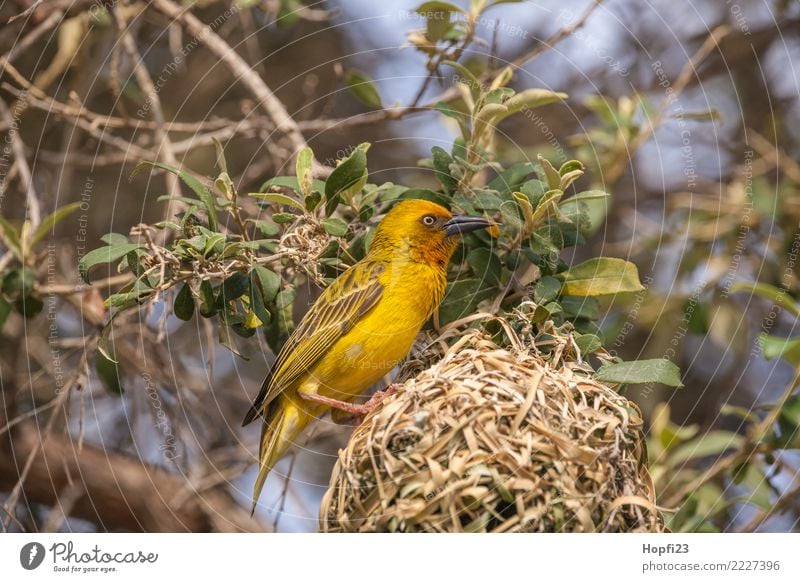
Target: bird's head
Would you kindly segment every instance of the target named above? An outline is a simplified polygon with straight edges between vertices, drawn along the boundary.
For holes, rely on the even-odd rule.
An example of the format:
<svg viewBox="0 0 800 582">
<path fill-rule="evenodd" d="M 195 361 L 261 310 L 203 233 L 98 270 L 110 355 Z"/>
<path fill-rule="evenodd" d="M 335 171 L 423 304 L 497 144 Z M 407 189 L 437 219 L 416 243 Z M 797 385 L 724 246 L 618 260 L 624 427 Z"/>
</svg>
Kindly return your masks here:
<svg viewBox="0 0 800 582">
<path fill-rule="evenodd" d="M 401 201 L 390 210 L 377 227 L 370 250 L 370 254 L 377 254 L 390 258 L 409 258 L 413 260 L 446 266 L 458 243 L 460 235 L 473 231 L 490 227 L 492 223 L 483 217 L 460 215 L 454 215 L 441 205 L 425 200 L 414 199 Z"/>
</svg>

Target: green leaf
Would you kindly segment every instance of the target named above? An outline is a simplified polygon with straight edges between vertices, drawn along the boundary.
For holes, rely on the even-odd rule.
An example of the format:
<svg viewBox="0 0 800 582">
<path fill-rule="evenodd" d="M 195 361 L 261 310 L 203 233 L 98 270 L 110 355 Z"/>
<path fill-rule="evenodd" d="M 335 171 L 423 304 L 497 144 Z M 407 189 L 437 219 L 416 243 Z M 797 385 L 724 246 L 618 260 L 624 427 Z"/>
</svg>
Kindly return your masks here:
<svg viewBox="0 0 800 582">
<path fill-rule="evenodd" d="M 304 206 L 309 213 L 313 213 L 317 208 L 322 200 L 321 192 L 312 191 L 311 195 L 305 197 L 304 202 Z"/>
<path fill-rule="evenodd" d="M 515 90 L 505 87 L 498 86 L 491 89 L 484 96 L 485 103 L 490 103 L 501 104 L 510 97 L 515 94 Z M 510 71 L 509 66 L 503 71 Z M 496 78 L 492 83 L 493 87 L 495 82 L 498 78 Z"/>
<path fill-rule="evenodd" d="M 0 241 L 11 251 L 16 255 L 19 260 L 22 260 L 22 255 L 19 232 L 2 216 L 0 216 Z"/>
<path fill-rule="evenodd" d="M 226 303 L 237 299 L 243 295 L 248 289 L 249 285 L 249 278 L 243 272 L 235 272 L 222 283 L 218 294 L 216 306 L 218 310 L 224 309 Z"/>
<path fill-rule="evenodd" d="M 266 200 L 273 203 L 284 206 L 288 206 L 300 211 L 301 213 L 305 213 L 306 209 L 303 203 L 286 195 L 277 193 L 263 193 L 257 192 L 247 194 L 254 198 Z"/>
<path fill-rule="evenodd" d="M 199 287 L 199 294 L 200 298 L 199 311 L 202 316 L 206 318 L 212 317 L 217 311 L 214 293 L 210 280 L 202 280 Z"/>
<path fill-rule="evenodd" d="M 473 135 L 476 140 L 488 129 L 495 128 L 497 123 L 496 118 L 506 111 L 506 107 L 504 105 L 496 104 L 485 104 L 480 110 L 474 118 L 473 123 Z"/>
<path fill-rule="evenodd" d="M 366 73 L 353 69 L 346 71 L 344 77 L 346 85 L 355 98 L 362 103 L 370 107 L 378 109 L 383 107 L 380 94 L 374 81 Z"/>
<path fill-rule="evenodd" d="M 218 342 L 223 346 L 236 355 L 246 360 L 248 359 L 238 350 L 234 337 L 230 334 L 231 328 L 226 322 L 222 322 L 217 326 L 218 336 Z"/>
<path fill-rule="evenodd" d="M 261 287 L 261 282 L 260 277 L 255 267 L 250 271 L 250 282 L 249 293 L 250 307 L 254 315 L 258 318 L 260 325 L 264 325 L 270 321 L 271 315 L 265 305 L 265 295 Z"/>
<path fill-rule="evenodd" d="M 497 121 L 504 119 L 518 112 L 539 107 L 565 99 L 569 96 L 564 93 L 537 88 L 525 90 L 508 99 L 505 103 L 506 111 L 498 117 Z"/>
<path fill-rule="evenodd" d="M 531 218 L 532 223 L 536 226 L 540 225 L 545 218 L 557 212 L 557 205 L 560 199 L 564 195 L 563 191 L 559 189 L 547 191 L 539 201 Z M 559 247 L 563 247 L 563 244 L 559 244 Z"/>
<path fill-rule="evenodd" d="M 221 204 L 226 203 L 233 199 L 235 190 L 233 183 L 229 175 L 225 172 L 221 172 L 215 181 L 215 186 L 220 193 L 224 195 L 224 199 L 220 198 Z"/>
<path fill-rule="evenodd" d="M 535 225 L 534 220 L 534 215 L 532 206 L 528 198 L 522 192 L 513 192 L 512 196 L 519 206 L 521 210 L 522 222 L 522 236 L 525 240 L 530 236 Z"/>
<path fill-rule="evenodd" d="M 496 190 L 501 196 L 509 194 L 520 189 L 525 180 L 535 169 L 534 165 L 529 162 L 521 162 L 513 165 L 494 178 L 486 187 L 491 190 Z"/>
<path fill-rule="evenodd" d="M 438 111 L 444 115 L 453 119 L 457 121 L 461 127 L 464 123 L 467 117 L 470 117 L 465 113 L 457 110 L 451 107 L 447 104 L 443 102 L 438 102 L 433 108 Z"/>
<path fill-rule="evenodd" d="M 571 160 L 562 164 L 559 170 L 559 174 L 563 177 L 566 175 L 576 171 L 583 171 L 584 167 L 583 163 L 577 160 Z"/>
<path fill-rule="evenodd" d="M 768 360 L 782 358 L 794 365 L 800 364 L 800 338 L 782 338 L 771 336 L 764 333 L 759 335 L 759 342 L 763 356 Z"/>
<path fill-rule="evenodd" d="M 220 172 L 229 175 L 226 159 L 224 153 L 224 147 L 221 141 L 214 136 L 213 140 L 215 148 L 216 158 L 216 162 L 217 166 L 220 170 Z"/>
<path fill-rule="evenodd" d="M 796 317 L 800 317 L 800 305 L 794 302 L 785 290 L 768 284 L 762 283 L 740 282 L 731 286 L 731 293 L 742 292 L 750 292 L 750 293 L 772 301 L 777 305 L 784 307 L 788 310 Z"/>
<path fill-rule="evenodd" d="M 520 230 L 523 225 L 523 220 L 520 215 L 519 205 L 511 202 L 504 202 L 500 207 L 500 211 L 502 219 L 502 223 L 506 228 L 510 228 L 513 230 Z"/>
<path fill-rule="evenodd" d="M 469 68 L 460 63 L 450 60 L 444 60 L 441 64 L 454 68 L 460 75 L 462 84 L 466 85 L 475 101 L 480 95 L 482 88 L 482 84 Z M 504 112 L 506 107 L 501 107 Z"/>
<path fill-rule="evenodd" d="M 592 297 L 563 297 L 559 300 L 565 312 L 569 317 L 579 318 L 583 318 L 591 320 L 599 319 L 600 315 L 600 310 L 599 301 Z"/>
<path fill-rule="evenodd" d="M 345 236 L 348 231 L 348 224 L 341 219 L 334 217 L 322 219 L 321 223 L 325 231 L 332 236 L 341 237 Z"/>
<path fill-rule="evenodd" d="M 110 232 L 100 237 L 100 240 L 111 246 L 118 245 L 122 245 L 127 244 L 131 242 L 127 236 L 118 233 Z"/>
<path fill-rule="evenodd" d="M 108 391 L 113 394 L 120 395 L 123 391 L 120 380 L 120 375 L 118 363 L 113 360 L 99 348 L 95 356 L 95 369 L 102 382 Z"/>
<path fill-rule="evenodd" d="M 552 318 L 553 314 L 562 312 L 561 306 L 556 302 L 549 302 L 549 303 L 537 305 L 532 318 L 532 323 L 542 323 Z"/>
<path fill-rule="evenodd" d="M 473 197 L 472 197 L 475 208 L 479 210 L 496 211 L 500 209 L 504 202 L 495 190 L 479 189 L 473 192 Z"/>
<path fill-rule="evenodd" d="M 496 289 L 492 286 L 484 286 L 484 282 L 479 279 L 460 279 L 449 284 L 443 301 L 439 309 L 439 320 L 442 325 L 446 324 L 473 313 L 479 302 L 494 295 Z"/>
<path fill-rule="evenodd" d="M 560 190 L 565 191 L 579 178 L 584 174 L 584 170 L 574 170 L 562 175 L 561 174 Z"/>
<path fill-rule="evenodd" d="M 575 222 L 577 228 L 580 233 L 586 236 L 592 235 L 598 231 L 602 225 L 608 212 L 610 204 L 609 195 L 604 192 L 596 190 L 592 190 L 583 192 L 560 202 L 558 206 L 560 211 Z M 580 221 L 573 220 L 573 216 L 578 216 Z"/>
<path fill-rule="evenodd" d="M 274 222 L 278 224 L 285 224 L 293 221 L 299 216 L 291 213 L 274 213 L 271 218 Z"/>
<path fill-rule="evenodd" d="M 33 290 L 36 280 L 36 275 L 34 271 L 27 267 L 9 269 L 3 275 L 0 289 L 4 295 L 11 299 L 17 299 L 29 295 Z"/>
<path fill-rule="evenodd" d="M 132 180 L 136 175 L 146 167 L 157 168 L 163 169 L 178 176 L 197 196 L 202 203 L 207 212 L 209 220 L 209 225 L 212 230 L 217 230 L 217 217 L 214 197 L 206 186 L 196 178 L 190 174 L 172 166 L 159 162 L 143 161 L 136 165 L 128 180 Z"/>
<path fill-rule="evenodd" d="M 273 188 L 283 188 L 292 190 L 298 193 L 302 193 L 302 189 L 296 176 L 278 176 L 265 181 L 259 189 L 259 192 L 265 192 Z M 320 180 L 314 179 L 312 182 L 312 186 L 313 190 L 324 191 L 325 187 L 325 182 Z"/>
<path fill-rule="evenodd" d="M 104 306 L 123 309 L 139 303 L 152 294 L 153 290 L 151 283 L 147 279 L 147 277 L 140 277 L 140 278 L 122 288 L 121 292 L 110 295 L 104 302 Z"/>
<path fill-rule="evenodd" d="M 682 444 L 675 448 L 669 457 L 669 464 L 672 466 L 679 466 L 688 461 L 714 455 L 718 455 L 730 449 L 739 449 L 746 440 L 742 435 L 721 430 L 712 430 L 688 442 Z"/>
<path fill-rule="evenodd" d="M 461 14 L 465 14 L 464 9 L 454 4 L 447 2 L 434 0 L 424 2 L 414 9 L 414 12 L 425 15 L 425 13 L 433 11 L 442 11 L 453 12 Z"/>
<path fill-rule="evenodd" d="M 542 304 L 554 300 L 559 294 L 562 285 L 560 281 L 554 277 L 550 276 L 544 276 L 534 285 L 534 298 L 536 302 Z"/>
<path fill-rule="evenodd" d="M 429 40 L 434 42 L 444 39 L 450 27 L 451 10 L 438 9 L 429 11 L 423 13 L 426 19 L 426 35 Z"/>
<path fill-rule="evenodd" d="M 794 427 L 800 426 L 800 395 L 794 395 L 788 399 L 782 408 L 781 407 L 780 416 Z"/>
<path fill-rule="evenodd" d="M 595 374 L 596 380 L 617 384 L 637 384 L 656 383 L 678 388 L 682 387 L 680 371 L 676 365 L 664 358 L 605 364 Z"/>
<path fill-rule="evenodd" d="M 773 492 L 768 479 L 762 470 L 753 463 L 747 463 L 741 472 L 740 483 L 750 491 L 739 497 L 739 499 L 749 504 L 755 505 L 765 510 L 772 510 L 774 505 L 772 501 Z"/>
<path fill-rule="evenodd" d="M 184 321 L 188 321 L 192 319 L 195 309 L 195 302 L 189 284 L 185 283 L 174 299 L 173 311 L 176 317 Z"/>
<path fill-rule="evenodd" d="M 275 299 L 281 287 L 281 279 L 279 275 L 264 267 L 256 264 L 257 265 L 253 265 L 252 271 L 256 274 L 262 291 L 264 302 L 267 303 Z"/>
<path fill-rule="evenodd" d="M 31 243 L 33 245 L 49 234 L 52 229 L 62 220 L 79 208 L 81 204 L 79 201 L 74 203 L 68 204 L 58 209 L 43 220 L 32 236 Z"/>
<path fill-rule="evenodd" d="M 538 155 L 538 160 L 541 166 L 544 175 L 542 176 L 548 185 L 549 190 L 560 190 L 561 181 L 561 177 L 559 173 L 549 161 L 541 155 Z"/>
<path fill-rule="evenodd" d="M 130 252 L 142 248 L 142 245 L 130 243 L 102 247 L 92 250 L 81 258 L 78 264 L 80 274 L 82 278 L 87 284 L 90 283 L 88 272 L 92 267 L 101 264 L 107 264 L 120 259 Z"/>
<path fill-rule="evenodd" d="M 280 232 L 280 227 L 275 223 L 271 220 L 267 219 L 255 221 L 255 225 L 261 234 L 266 238 L 272 237 L 276 235 Z"/>
<path fill-rule="evenodd" d="M 498 256 L 494 254 L 491 250 L 485 247 L 478 247 L 468 253 L 466 260 L 474 275 L 480 279 L 491 285 L 499 285 L 501 278 L 502 264 Z"/>
<path fill-rule="evenodd" d="M 42 311 L 44 304 L 40 298 L 33 294 L 29 294 L 21 297 L 16 301 L 14 306 L 17 312 L 24 316 L 26 318 L 31 318 L 36 316 Z"/>
<path fill-rule="evenodd" d="M 636 292 L 644 289 L 640 282 L 637 269 L 634 264 L 619 258 L 602 257 L 590 259 L 558 275 L 563 282 L 563 294 L 573 296 L 588 297 L 614 294 L 624 292 Z"/>
<path fill-rule="evenodd" d="M 450 165 L 454 163 L 450 154 L 441 147 L 436 146 L 432 148 L 433 164 L 437 180 L 441 183 L 445 192 L 449 194 L 455 191 L 458 184 L 457 180 L 453 178 L 450 172 Z"/>
<path fill-rule="evenodd" d="M 519 190 L 528 197 L 533 207 L 535 208 L 539 206 L 546 193 L 549 191 L 545 182 L 537 179 L 526 180 L 520 187 Z"/>
<path fill-rule="evenodd" d="M 575 336 L 575 342 L 582 355 L 584 357 L 598 350 L 602 347 L 602 340 L 597 336 L 593 334 L 581 334 Z"/>
<path fill-rule="evenodd" d="M 205 245 L 203 251 L 204 258 L 221 253 L 224 247 L 225 235 L 221 233 L 215 233 L 208 235 L 205 241 Z"/>
<path fill-rule="evenodd" d="M 313 191 L 313 177 L 312 173 L 313 157 L 313 152 L 309 147 L 305 147 L 297 154 L 296 165 L 296 174 L 299 186 L 303 195 L 307 197 L 311 196 Z"/>
<path fill-rule="evenodd" d="M 362 188 L 366 182 L 367 176 L 367 160 L 366 153 L 370 146 L 370 143 L 362 143 L 346 158 L 337 165 L 330 175 L 325 186 L 326 212 L 329 216 L 337 206 L 343 197 L 347 200 L 356 192 Z"/>
</svg>

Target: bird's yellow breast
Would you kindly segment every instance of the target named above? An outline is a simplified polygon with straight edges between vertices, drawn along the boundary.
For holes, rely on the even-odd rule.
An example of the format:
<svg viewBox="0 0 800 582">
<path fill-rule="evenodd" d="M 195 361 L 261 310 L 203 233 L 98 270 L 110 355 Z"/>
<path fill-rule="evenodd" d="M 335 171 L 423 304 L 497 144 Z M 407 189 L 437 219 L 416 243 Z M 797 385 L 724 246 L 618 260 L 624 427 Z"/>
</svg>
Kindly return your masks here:
<svg viewBox="0 0 800 582">
<path fill-rule="evenodd" d="M 356 325 L 336 342 L 331 350 L 320 359 L 300 383 L 298 390 L 302 392 L 313 392 L 332 398 L 347 400 L 361 393 L 388 373 L 403 360 L 408 353 L 423 324 L 427 321 L 443 296 L 446 281 L 444 272 L 425 264 L 409 261 L 388 263 L 379 280 L 384 288 L 381 299 L 373 309 L 358 321 Z"/>
</svg>

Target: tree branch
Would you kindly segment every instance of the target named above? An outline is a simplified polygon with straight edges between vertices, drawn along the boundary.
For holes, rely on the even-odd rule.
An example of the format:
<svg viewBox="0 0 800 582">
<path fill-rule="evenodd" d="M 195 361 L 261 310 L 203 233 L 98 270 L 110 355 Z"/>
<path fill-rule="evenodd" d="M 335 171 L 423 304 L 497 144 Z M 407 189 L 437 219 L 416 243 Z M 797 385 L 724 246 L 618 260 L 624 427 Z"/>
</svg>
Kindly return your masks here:
<svg viewBox="0 0 800 582">
<path fill-rule="evenodd" d="M 76 481 L 86 492 L 62 507 L 69 515 L 95 523 L 101 531 L 119 530 L 153 532 L 262 531 L 257 521 L 252 520 L 244 509 L 226 493 L 217 489 L 203 492 L 194 492 L 181 504 L 174 501 L 190 486 L 186 479 L 145 463 L 140 460 L 86 445 L 79 451 L 76 443 L 64 435 L 52 434 L 44 445 L 40 442 L 35 423 L 28 422 L 12 432 L 12 450 L 0 446 L 0 490 L 9 491 L 16 483 L 20 474 L 16 461 L 37 452 L 22 493 L 25 504 L 37 503 L 53 506 L 58 505 L 60 495 Z"/>
<path fill-rule="evenodd" d="M 227 65 L 237 80 L 241 81 L 253 94 L 276 125 L 277 130 L 285 134 L 291 143 L 294 154 L 306 146 L 306 141 L 297 123 L 289 114 L 283 104 L 261 78 L 239 54 L 224 40 L 189 11 L 189 7 L 183 8 L 171 0 L 154 0 L 153 4 L 157 10 L 180 23 L 193 35 L 205 44 L 208 49 Z"/>
</svg>

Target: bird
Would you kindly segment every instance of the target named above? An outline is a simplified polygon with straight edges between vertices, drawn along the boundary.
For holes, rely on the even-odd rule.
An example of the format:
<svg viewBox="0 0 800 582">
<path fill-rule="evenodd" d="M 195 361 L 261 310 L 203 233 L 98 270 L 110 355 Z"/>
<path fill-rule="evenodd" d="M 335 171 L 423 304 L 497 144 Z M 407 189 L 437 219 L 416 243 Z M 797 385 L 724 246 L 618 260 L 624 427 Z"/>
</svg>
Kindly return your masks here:
<svg viewBox="0 0 800 582">
<path fill-rule="evenodd" d="M 356 404 L 351 401 L 386 375 L 406 357 L 422 327 L 443 299 L 447 282 L 447 267 L 462 234 L 494 226 L 484 217 L 453 214 L 441 205 L 423 199 L 407 199 L 396 203 L 378 224 L 367 254 L 329 285 L 303 317 L 279 352 L 242 424 L 245 426 L 260 416 L 263 420 L 259 452 L 259 471 L 254 485 L 251 515 L 255 511 L 266 477 L 299 434 L 314 420 L 330 409 L 363 416 L 387 395 L 379 392 L 365 404 Z"/>
</svg>

